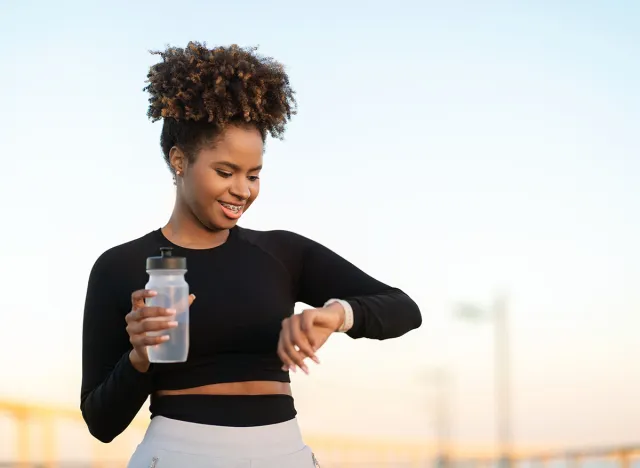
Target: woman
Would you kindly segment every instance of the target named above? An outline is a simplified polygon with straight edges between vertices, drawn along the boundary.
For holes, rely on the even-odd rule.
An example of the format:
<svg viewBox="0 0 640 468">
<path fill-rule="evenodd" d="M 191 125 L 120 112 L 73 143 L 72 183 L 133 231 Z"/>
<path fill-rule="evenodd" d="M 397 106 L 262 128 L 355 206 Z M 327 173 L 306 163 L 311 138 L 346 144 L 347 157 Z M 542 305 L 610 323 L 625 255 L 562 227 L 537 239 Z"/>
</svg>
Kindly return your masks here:
<svg viewBox="0 0 640 468">
<path fill-rule="evenodd" d="M 322 245 L 289 231 L 259 231 L 238 227 L 238 220 L 258 196 L 266 135 L 280 137 L 294 110 L 295 100 L 282 65 L 237 46 L 209 49 L 198 43 L 190 43 L 186 49 L 170 48 L 158 53 L 163 60 L 150 68 L 146 90 L 150 93 L 149 118 L 162 121 L 161 146 L 176 186 L 175 205 L 168 224 L 139 238 L 107 250 L 97 259 L 90 274 L 84 313 L 81 409 L 91 434 L 106 444 L 125 430 L 150 395 L 152 419 L 144 438 L 129 461 L 129 467 L 204 467 L 302 468 L 314 466 L 315 458 L 300 436 L 290 385 L 289 371 L 308 371 L 306 359 L 317 361 L 315 354 L 333 332 L 347 333 L 352 338 L 390 339 L 421 326 L 421 314 L 416 304 L 403 292 L 377 281 Z M 142 289 L 149 278 L 144 267 L 146 258 L 158 255 L 160 247 L 172 247 L 175 255 L 185 256 L 188 267 L 186 278 L 194 295 L 190 296 L 190 349 L 186 363 L 150 364 L 146 348 L 167 339 L 145 333 L 175 327 L 170 311 L 145 306 L 145 299 L 155 294 Z M 292 314 L 297 301 L 315 307 L 298 314 Z M 155 316 L 167 317 L 164 321 L 143 320 Z"/>
</svg>

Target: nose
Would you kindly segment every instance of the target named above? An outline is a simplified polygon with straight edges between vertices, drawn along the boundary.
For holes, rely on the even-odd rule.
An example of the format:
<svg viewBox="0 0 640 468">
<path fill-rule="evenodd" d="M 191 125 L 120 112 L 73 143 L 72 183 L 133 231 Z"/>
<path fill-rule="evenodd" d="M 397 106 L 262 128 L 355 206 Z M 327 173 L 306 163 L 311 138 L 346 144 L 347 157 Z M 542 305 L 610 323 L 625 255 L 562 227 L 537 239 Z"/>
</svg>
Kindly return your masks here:
<svg viewBox="0 0 640 468">
<path fill-rule="evenodd" d="M 233 183 L 230 188 L 230 194 L 242 201 L 246 200 L 250 197 L 251 193 L 249 185 L 249 181 L 244 177 L 238 177 Z"/>
</svg>

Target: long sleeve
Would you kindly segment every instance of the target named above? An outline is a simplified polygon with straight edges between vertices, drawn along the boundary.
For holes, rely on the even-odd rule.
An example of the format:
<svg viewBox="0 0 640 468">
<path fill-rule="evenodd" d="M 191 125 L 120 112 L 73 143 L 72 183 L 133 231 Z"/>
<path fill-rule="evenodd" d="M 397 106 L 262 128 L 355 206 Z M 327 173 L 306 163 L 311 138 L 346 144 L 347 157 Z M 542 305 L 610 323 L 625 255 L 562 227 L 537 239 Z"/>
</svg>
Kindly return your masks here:
<svg viewBox="0 0 640 468">
<path fill-rule="evenodd" d="M 370 276 L 331 250 L 314 241 L 304 238 L 298 282 L 298 300 L 314 307 L 320 307 L 328 300 L 333 298 L 345 300 L 352 306 L 354 317 L 353 327 L 346 333 L 353 338 L 368 338 L 382 340 L 398 337 L 422 325 L 422 317 L 418 305 L 402 290 L 387 285 Z"/>
<path fill-rule="evenodd" d="M 151 391 L 151 374 L 137 371 L 130 362 L 129 355 L 131 348 L 126 331 L 126 324 L 124 318 L 131 305 L 126 302 L 131 292 L 119 291 L 118 276 L 112 273 L 115 268 L 111 266 L 107 255 L 103 254 L 96 262 L 90 273 L 83 317 L 81 411 L 91 434 L 104 443 L 110 442 L 126 429 L 143 405 Z"/>
</svg>

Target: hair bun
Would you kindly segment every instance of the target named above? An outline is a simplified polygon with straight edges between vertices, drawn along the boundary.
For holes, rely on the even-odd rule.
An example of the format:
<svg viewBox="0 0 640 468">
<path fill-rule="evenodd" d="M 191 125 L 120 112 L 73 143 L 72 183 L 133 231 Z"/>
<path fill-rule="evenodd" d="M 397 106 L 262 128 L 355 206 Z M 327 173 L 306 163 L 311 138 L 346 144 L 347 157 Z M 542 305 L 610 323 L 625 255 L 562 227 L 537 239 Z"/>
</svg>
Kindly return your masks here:
<svg viewBox="0 0 640 468">
<path fill-rule="evenodd" d="M 268 132 L 274 137 L 281 137 L 287 121 L 296 113 L 294 94 L 283 66 L 271 58 L 257 55 L 257 47 L 244 48 L 234 45 L 209 49 L 203 44 L 190 41 L 186 48 L 168 47 L 163 51 L 150 51 L 161 57 L 162 61 L 152 66 L 147 76 L 148 85 L 143 89 L 150 94 L 147 116 L 153 121 L 167 118 L 182 121 L 208 122 L 222 129 L 227 123 L 246 122 L 256 126 L 264 136 Z"/>
</svg>

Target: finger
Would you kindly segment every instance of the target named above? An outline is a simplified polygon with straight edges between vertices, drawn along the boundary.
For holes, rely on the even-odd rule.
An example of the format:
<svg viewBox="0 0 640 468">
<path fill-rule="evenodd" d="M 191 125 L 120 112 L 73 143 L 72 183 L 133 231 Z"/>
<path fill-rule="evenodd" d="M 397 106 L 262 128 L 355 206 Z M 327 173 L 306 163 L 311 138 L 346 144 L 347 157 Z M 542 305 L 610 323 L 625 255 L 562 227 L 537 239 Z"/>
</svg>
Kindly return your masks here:
<svg viewBox="0 0 640 468">
<path fill-rule="evenodd" d="M 196 297 L 194 294 L 190 294 L 189 297 L 189 301 L 188 303 L 190 307 L 194 301 Z"/>
<path fill-rule="evenodd" d="M 306 350 L 308 356 L 314 360 L 318 365 L 320 360 L 315 356 L 315 352 L 318 348 L 318 344 L 315 340 L 312 332 L 315 321 L 318 315 L 316 311 L 312 309 L 302 311 L 301 316 L 301 328 L 306 336 L 311 349 L 310 355 Z"/>
<path fill-rule="evenodd" d="M 315 318 L 316 318 L 316 311 L 312 309 L 307 309 L 300 314 L 302 322 L 301 325 L 301 329 L 306 332 L 308 332 L 312 330 Z"/>
<path fill-rule="evenodd" d="M 128 314 L 129 318 L 128 321 L 139 321 L 150 318 L 155 317 L 166 317 L 171 316 L 176 314 L 175 309 L 164 308 L 160 307 L 144 307 L 137 309 L 135 309 Z"/>
<path fill-rule="evenodd" d="M 291 328 L 291 340 L 293 345 L 297 346 L 299 351 L 300 351 L 305 355 L 311 358 L 317 362 L 317 358 L 315 357 L 315 353 L 310 343 L 307 333 L 303 330 L 303 326 L 305 321 L 304 316 L 298 320 L 294 321 Z M 310 326 L 307 330 L 311 330 Z"/>
<path fill-rule="evenodd" d="M 296 372 L 296 363 L 294 359 L 296 352 L 291 341 L 290 334 L 291 323 L 291 319 L 287 319 L 283 324 L 280 340 L 282 345 L 282 351 L 285 357 L 283 360 L 288 366 L 291 371 Z"/>
<path fill-rule="evenodd" d="M 286 371 L 292 369 L 295 371 L 295 366 L 293 362 L 285 351 L 285 340 L 284 338 L 286 325 L 283 321 L 283 327 L 280 333 L 280 336 L 277 348 L 277 353 L 281 360 L 284 364 L 282 370 Z"/>
<path fill-rule="evenodd" d="M 142 335 L 135 335 L 129 340 L 134 348 L 138 348 L 143 347 L 156 345 L 167 341 L 170 339 L 169 335 L 155 336 L 146 335 L 140 334 Z"/>
<path fill-rule="evenodd" d="M 298 317 L 294 316 L 289 320 L 289 325 L 285 331 L 283 328 L 284 346 L 285 351 L 291 360 L 306 373 L 308 374 L 308 369 L 304 361 L 304 355 L 296 347 L 295 338 L 302 343 L 302 334 L 299 328 L 300 321 Z"/>
<path fill-rule="evenodd" d="M 132 308 L 135 309 L 141 308 L 145 306 L 145 299 L 156 296 L 157 292 L 150 290 L 145 289 L 141 289 L 133 292 L 131 296 Z"/>
<path fill-rule="evenodd" d="M 277 351 L 278 355 L 280 359 L 283 363 L 282 370 L 285 371 L 294 370 L 295 372 L 295 367 L 294 363 L 290 359 L 284 350 L 284 345 L 281 339 L 278 344 Z"/>
<path fill-rule="evenodd" d="M 149 332 L 160 331 L 174 328 L 178 326 L 178 321 L 158 320 L 146 320 L 139 323 L 142 332 Z"/>
<path fill-rule="evenodd" d="M 146 320 L 144 321 L 136 321 L 129 323 L 126 329 L 127 333 L 131 337 L 138 335 L 143 335 L 149 332 L 156 332 L 170 329 L 174 328 L 178 326 L 178 322 L 169 320 Z"/>
<path fill-rule="evenodd" d="M 144 331 L 142 327 L 142 322 L 137 321 L 133 321 L 129 323 L 128 322 L 126 329 L 127 332 L 130 337 L 130 341 L 135 336 L 143 333 Z"/>
</svg>

